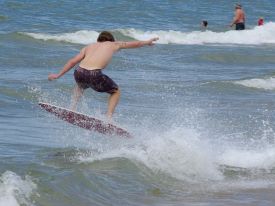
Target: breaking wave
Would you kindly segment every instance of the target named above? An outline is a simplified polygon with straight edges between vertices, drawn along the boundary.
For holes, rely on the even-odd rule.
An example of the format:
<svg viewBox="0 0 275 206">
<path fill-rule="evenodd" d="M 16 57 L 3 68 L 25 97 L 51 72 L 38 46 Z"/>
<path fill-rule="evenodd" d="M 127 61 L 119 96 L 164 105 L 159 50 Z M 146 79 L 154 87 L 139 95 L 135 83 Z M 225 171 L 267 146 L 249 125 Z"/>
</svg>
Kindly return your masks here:
<svg viewBox="0 0 275 206">
<path fill-rule="evenodd" d="M 208 30 L 206 31 L 195 31 L 189 32 L 175 31 L 171 30 L 167 31 L 162 30 L 156 31 L 145 31 L 134 29 L 118 29 L 112 31 L 119 40 L 131 39 L 142 40 L 158 36 L 159 38 L 158 44 L 171 44 L 192 45 L 215 44 L 222 44 L 226 45 L 231 44 L 250 45 L 275 44 L 275 23 L 269 22 L 262 26 L 257 26 L 250 30 L 238 31 L 233 30 L 221 32 L 216 32 Z M 87 44 L 95 42 L 99 33 L 98 31 L 88 30 L 82 30 L 70 33 L 52 34 L 37 33 L 21 32 L 21 34 L 29 36 L 33 38 L 46 41 L 49 40 L 72 43 L 77 44 Z"/>
<path fill-rule="evenodd" d="M 267 78 L 257 78 L 242 80 L 236 81 L 233 83 L 247 87 L 260 89 L 269 90 L 274 90 L 275 88 L 275 79 L 274 77 L 271 77 Z"/>
</svg>

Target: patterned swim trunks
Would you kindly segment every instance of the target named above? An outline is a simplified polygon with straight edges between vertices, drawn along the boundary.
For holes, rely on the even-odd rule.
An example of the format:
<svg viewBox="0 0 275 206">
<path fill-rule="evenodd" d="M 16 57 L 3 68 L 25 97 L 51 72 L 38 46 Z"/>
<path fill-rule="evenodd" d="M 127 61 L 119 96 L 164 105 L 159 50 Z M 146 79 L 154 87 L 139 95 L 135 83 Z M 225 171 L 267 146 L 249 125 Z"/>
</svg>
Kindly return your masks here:
<svg viewBox="0 0 275 206">
<path fill-rule="evenodd" d="M 110 78 L 106 75 L 101 72 L 101 69 L 92 70 L 88 70 L 80 67 L 78 65 L 78 67 L 74 72 L 74 77 L 76 82 L 80 88 L 84 89 L 91 88 L 98 92 L 105 92 L 111 94 L 113 94 L 118 88 L 117 84 Z"/>
</svg>

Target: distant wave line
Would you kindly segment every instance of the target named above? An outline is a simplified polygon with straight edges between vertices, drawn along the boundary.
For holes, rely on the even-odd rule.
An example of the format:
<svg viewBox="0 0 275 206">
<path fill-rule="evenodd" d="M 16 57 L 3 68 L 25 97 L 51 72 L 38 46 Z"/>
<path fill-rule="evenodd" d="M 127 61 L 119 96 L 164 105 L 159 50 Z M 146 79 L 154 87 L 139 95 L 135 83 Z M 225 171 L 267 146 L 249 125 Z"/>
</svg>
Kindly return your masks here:
<svg viewBox="0 0 275 206">
<path fill-rule="evenodd" d="M 238 31 L 233 30 L 221 32 L 216 32 L 208 30 L 206 31 L 198 31 L 186 32 L 170 30 L 166 31 L 165 30 L 153 31 L 144 31 L 131 28 L 129 29 L 117 29 L 112 31 L 119 40 L 131 39 L 142 40 L 158 36 L 160 40 L 156 43 L 163 44 L 169 44 L 192 45 L 215 44 L 229 45 L 228 44 L 250 45 L 275 44 L 275 23 L 269 22 L 262 26 L 257 26 L 250 30 Z M 87 44 L 95 42 L 99 33 L 98 31 L 88 30 L 81 30 L 76 32 L 68 33 L 52 34 L 38 33 L 20 32 L 20 34 L 26 35 L 33 38 L 46 41 L 51 40 L 70 43 L 79 44 Z"/>
<path fill-rule="evenodd" d="M 271 77 L 267 78 L 258 78 L 248 79 L 236 81 L 235 80 L 234 84 L 240 85 L 251 88 L 254 88 L 268 90 L 275 90 L 275 77 Z"/>
</svg>

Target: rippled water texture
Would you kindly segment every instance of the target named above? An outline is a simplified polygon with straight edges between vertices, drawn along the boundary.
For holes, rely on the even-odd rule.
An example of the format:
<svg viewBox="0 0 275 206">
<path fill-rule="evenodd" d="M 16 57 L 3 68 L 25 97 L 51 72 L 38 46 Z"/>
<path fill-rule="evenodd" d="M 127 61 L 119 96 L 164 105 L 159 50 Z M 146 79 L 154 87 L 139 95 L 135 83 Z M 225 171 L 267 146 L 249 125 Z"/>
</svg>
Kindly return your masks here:
<svg viewBox="0 0 275 206">
<path fill-rule="evenodd" d="M 247 17 L 247 30 L 237 32 L 228 27 L 233 17 L 235 1 L 176 1 L 108 1 L 32 1 L 0 0 L 0 166 L 0 206 L 31 206 L 54 205 L 62 206 L 113 205 L 250 205 L 274 206 L 275 178 L 275 145 L 274 126 L 275 96 L 274 63 L 275 43 L 274 2 L 270 0 L 242 1 Z M 122 94 L 113 121 L 133 134 L 134 138 L 128 139 L 106 136 L 79 128 L 56 118 L 38 107 L 39 100 L 66 108 L 70 106 L 71 95 L 74 85 L 73 70 L 57 81 L 48 82 L 47 74 L 60 70 L 69 58 L 77 54 L 79 50 L 87 44 L 95 42 L 101 30 L 109 30 L 120 41 L 143 40 L 156 36 L 160 38 L 155 46 L 121 51 L 115 55 L 110 65 L 104 70 L 120 87 Z M 78 107 L 78 111 L 99 118 L 104 118 L 108 95 L 87 90 Z M 209 26 L 205 32 L 200 29 L 201 20 L 208 20 Z M 264 17 L 265 25 L 261 27 L 255 26 L 260 15 Z"/>
</svg>

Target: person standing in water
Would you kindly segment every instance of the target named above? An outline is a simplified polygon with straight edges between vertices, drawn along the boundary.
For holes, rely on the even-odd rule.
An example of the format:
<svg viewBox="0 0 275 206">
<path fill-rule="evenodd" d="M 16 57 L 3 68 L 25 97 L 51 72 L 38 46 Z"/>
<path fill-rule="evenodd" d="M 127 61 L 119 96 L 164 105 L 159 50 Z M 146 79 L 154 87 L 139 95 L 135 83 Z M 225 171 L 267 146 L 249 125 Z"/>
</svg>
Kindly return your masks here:
<svg viewBox="0 0 275 206">
<path fill-rule="evenodd" d="M 241 4 L 236 4 L 235 7 L 235 15 L 231 24 L 230 25 L 231 28 L 233 25 L 236 25 L 236 30 L 244 30 L 245 28 L 245 14 L 242 8 Z"/>
<path fill-rule="evenodd" d="M 206 30 L 208 25 L 208 21 L 204 20 L 201 22 L 201 27 L 204 32 Z"/>
<path fill-rule="evenodd" d="M 80 53 L 75 56 L 69 60 L 67 62 L 58 74 L 49 74 L 48 80 L 58 79 L 71 69 L 77 64 L 79 63 L 78 67 L 74 72 L 74 77 L 76 82 L 76 86 L 74 90 L 73 99 L 72 109 L 76 111 L 76 106 L 85 89 L 90 88 L 98 92 L 105 92 L 110 94 L 108 102 L 108 106 L 107 117 L 111 119 L 120 98 L 120 92 L 119 88 L 115 82 L 110 78 L 106 75 L 102 73 L 102 70 L 108 65 L 112 58 L 115 53 L 121 49 L 139 48 L 147 45 L 151 47 L 158 38 L 152 38 L 146 41 L 132 41 L 130 42 L 116 41 L 111 33 L 107 31 L 102 31 L 99 35 L 96 43 L 93 43 L 83 48 Z"/>
</svg>

